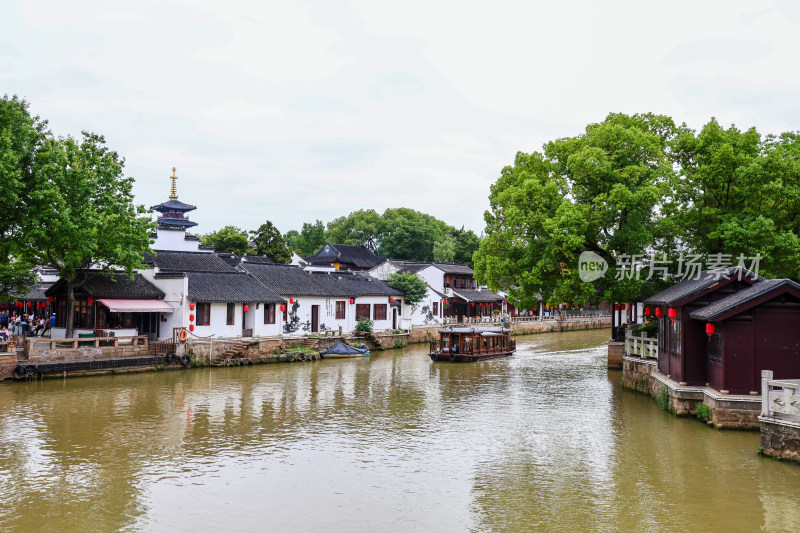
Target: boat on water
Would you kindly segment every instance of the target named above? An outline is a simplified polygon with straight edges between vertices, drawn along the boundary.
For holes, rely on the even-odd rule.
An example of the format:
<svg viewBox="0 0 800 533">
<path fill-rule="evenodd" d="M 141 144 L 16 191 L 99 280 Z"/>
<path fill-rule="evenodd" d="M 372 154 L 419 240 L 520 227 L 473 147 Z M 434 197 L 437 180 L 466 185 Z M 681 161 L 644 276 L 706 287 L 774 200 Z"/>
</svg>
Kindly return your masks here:
<svg viewBox="0 0 800 533">
<path fill-rule="evenodd" d="M 343 343 L 337 343 L 327 349 L 320 352 L 320 357 L 327 359 L 339 358 L 362 357 L 370 355 L 370 351 L 366 345 L 362 342 L 357 348 Z"/>
<path fill-rule="evenodd" d="M 509 356 L 513 354 L 516 348 L 516 342 L 511 337 L 511 330 L 500 327 L 490 327 L 472 328 L 463 327 L 438 330 L 440 340 L 431 342 L 429 356 L 433 361 L 452 362 L 471 362 L 501 357 Z"/>
</svg>

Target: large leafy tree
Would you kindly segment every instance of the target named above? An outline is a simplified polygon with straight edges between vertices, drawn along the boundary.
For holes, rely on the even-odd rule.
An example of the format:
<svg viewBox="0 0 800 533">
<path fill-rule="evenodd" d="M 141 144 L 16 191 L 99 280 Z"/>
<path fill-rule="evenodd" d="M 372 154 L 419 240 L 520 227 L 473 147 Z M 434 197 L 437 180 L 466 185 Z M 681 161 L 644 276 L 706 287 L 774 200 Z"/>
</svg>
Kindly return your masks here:
<svg viewBox="0 0 800 533">
<path fill-rule="evenodd" d="M 92 268 L 108 272 L 120 269 L 132 276 L 135 268 L 141 268 L 142 253 L 149 251 L 149 235 L 155 226 L 144 206 L 133 204 L 133 179 L 123 175 L 124 162 L 116 152 L 108 149 L 102 136 L 84 132 L 80 140 L 71 137 L 47 139 L 35 158 L 36 185 L 30 195 L 30 206 L 22 229 L 29 244 L 31 257 L 37 262 L 55 267 L 66 284 L 67 306 L 67 336 L 71 337 L 74 312 L 74 290 L 86 281 L 86 269 Z"/>
<path fill-rule="evenodd" d="M 380 241 L 382 228 L 382 218 L 376 211 L 369 209 L 352 212 L 346 216 L 336 218 L 327 224 L 326 239 L 332 243 L 366 247 L 373 252 L 377 252 Z"/>
<path fill-rule="evenodd" d="M 480 243 L 478 236 L 471 230 L 464 231 L 463 227 L 458 233 L 455 240 L 454 256 L 453 261 L 457 263 L 465 264 L 473 268 L 473 255 L 478 250 Z"/>
<path fill-rule="evenodd" d="M 218 230 L 202 236 L 201 241 L 203 245 L 210 245 L 214 247 L 216 251 L 234 253 L 241 257 L 243 255 L 254 251 L 250 244 L 247 232 L 235 226 L 229 225 Z"/>
<path fill-rule="evenodd" d="M 12 292 L 19 293 L 25 291 L 28 286 L 35 282 L 34 275 L 31 270 L 33 257 L 30 251 L 22 225 L 30 216 L 31 196 L 40 184 L 35 165 L 37 155 L 42 148 L 47 138 L 46 121 L 30 115 L 27 102 L 16 97 L 6 97 L 0 98 L 0 300 L 8 300 Z"/>
<path fill-rule="evenodd" d="M 250 231 L 255 248 L 256 253 L 260 255 L 267 255 L 274 263 L 286 264 L 290 263 L 292 255 L 290 250 L 280 231 L 268 220 L 260 226 L 256 230 Z"/>
<path fill-rule="evenodd" d="M 750 258 L 761 255 L 760 273 L 769 277 L 800 278 L 800 136 L 793 132 L 763 139 L 754 128 L 742 132 L 733 125 L 726 130 L 713 119 L 698 132 L 685 131 L 677 138 L 675 153 L 682 179 L 676 181 L 675 199 L 666 206 L 670 224 L 679 246 L 688 252 L 698 254 L 707 260 L 712 255 L 735 264 L 739 256 Z M 745 264 L 751 266 L 749 258 Z"/>
<path fill-rule="evenodd" d="M 498 181 L 491 187 L 490 210 L 485 213 L 486 235 L 475 255 L 476 276 L 491 288 L 508 290 L 512 301 L 522 307 L 534 304 L 537 292 L 553 303 L 567 301 L 587 302 L 599 295 L 618 301 L 638 299 L 644 290 L 645 279 L 617 279 L 618 260 L 626 256 L 654 251 L 660 244 L 659 208 L 670 193 L 674 175 L 670 154 L 670 144 L 680 130 L 669 117 L 651 114 L 637 115 L 611 114 L 602 123 L 589 125 L 581 136 L 556 140 L 546 144 L 542 153 L 518 154 L 513 166 L 504 168 Z M 577 268 L 579 256 L 583 250 L 594 252 L 609 263 L 610 271 L 593 284 L 580 281 Z"/>
<path fill-rule="evenodd" d="M 317 220 L 313 223 L 304 223 L 300 232 L 292 230 L 283 237 L 290 249 L 295 251 L 300 255 L 310 255 L 318 251 L 326 242 L 325 226 L 321 220 Z"/>
</svg>

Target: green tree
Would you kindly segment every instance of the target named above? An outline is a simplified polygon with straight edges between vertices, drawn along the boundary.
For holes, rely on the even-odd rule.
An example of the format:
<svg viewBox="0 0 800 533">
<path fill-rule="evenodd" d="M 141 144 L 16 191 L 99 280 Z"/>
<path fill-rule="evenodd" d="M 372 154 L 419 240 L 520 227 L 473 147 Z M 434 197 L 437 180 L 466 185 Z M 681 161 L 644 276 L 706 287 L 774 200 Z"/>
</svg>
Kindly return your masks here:
<svg viewBox="0 0 800 533">
<path fill-rule="evenodd" d="M 674 199 L 665 210 L 669 217 L 670 228 L 680 246 L 708 260 L 711 255 L 729 256 L 734 265 L 740 255 L 747 257 L 762 256 L 760 274 L 770 277 L 800 278 L 800 152 L 800 136 L 795 133 L 786 133 L 778 137 L 770 136 L 763 140 L 754 127 L 743 132 L 733 126 L 725 130 L 713 119 L 698 132 L 684 131 L 677 139 L 675 152 L 681 178 L 676 183 Z"/>
<path fill-rule="evenodd" d="M 31 216 L 30 209 L 33 204 L 32 196 L 39 186 L 35 163 L 37 153 L 42 149 L 48 134 L 45 121 L 29 114 L 27 101 L 5 95 L 0 101 L 0 301 L 10 300 L 10 292 L 22 293 L 36 281 L 31 269 L 34 266 L 21 224 Z"/>
<path fill-rule="evenodd" d="M 123 175 L 124 162 L 117 153 L 108 149 L 102 136 L 85 132 L 80 141 L 70 137 L 47 140 L 36 158 L 37 186 L 31 194 L 31 209 L 25 221 L 24 234 L 29 243 L 32 257 L 38 264 L 54 266 L 66 284 L 67 304 L 67 337 L 73 336 L 74 292 L 86 279 L 85 270 L 91 267 L 107 272 L 121 269 L 132 277 L 135 268 L 141 268 L 142 253 L 149 251 L 149 235 L 156 225 L 143 205 L 134 205 L 132 188 L 134 179 Z"/>
<path fill-rule="evenodd" d="M 456 240 L 451 234 L 446 234 L 434 243 L 433 250 L 433 260 L 437 262 L 450 262 L 454 261 L 456 250 Z"/>
<path fill-rule="evenodd" d="M 661 235 L 659 211 L 665 197 L 669 196 L 674 179 L 670 150 L 671 143 L 680 130 L 669 117 L 651 114 L 637 115 L 611 114 L 601 123 L 588 125 L 584 134 L 547 143 L 542 153 L 518 154 L 513 166 L 504 168 L 498 181 L 491 187 L 490 210 L 485 213 L 486 235 L 475 255 L 476 277 L 491 288 L 508 290 L 510 301 L 521 307 L 533 305 L 539 292 L 552 304 L 567 301 L 587 302 L 599 294 L 612 301 L 637 300 L 645 290 L 645 279 L 616 279 L 624 257 L 657 249 Z M 611 265 L 606 275 L 593 283 L 583 283 L 578 276 L 578 257 L 583 250 L 595 252 Z"/>
<path fill-rule="evenodd" d="M 307 256 L 316 253 L 326 242 L 326 235 L 325 226 L 322 221 L 318 219 L 313 223 L 304 223 L 300 232 L 294 230 L 288 231 L 284 238 L 290 249 L 301 255 Z"/>
<path fill-rule="evenodd" d="M 462 227 L 456 238 L 454 250 L 454 257 L 453 261 L 460 264 L 465 264 L 471 267 L 474 267 L 473 256 L 478 249 L 480 244 L 480 240 L 478 237 L 472 230 L 464 231 Z"/>
<path fill-rule="evenodd" d="M 404 293 L 404 298 L 411 303 L 418 303 L 426 296 L 428 289 L 427 283 L 414 273 L 406 272 L 394 273 L 389 275 L 387 282 L 389 286 Z"/>
<path fill-rule="evenodd" d="M 253 252 L 247 233 L 243 230 L 237 227 L 229 225 L 224 227 L 217 231 L 205 235 L 201 237 L 201 243 L 205 245 L 210 245 L 214 247 L 216 251 L 223 252 L 231 252 L 236 254 L 240 257 L 245 254 Z"/>
<path fill-rule="evenodd" d="M 254 243 L 256 247 L 256 253 L 260 255 L 267 255 L 273 262 L 281 264 L 287 264 L 291 262 L 292 253 L 278 229 L 268 220 L 257 229 L 250 232 Z"/>
<path fill-rule="evenodd" d="M 378 250 L 381 234 L 381 216 L 372 209 L 355 211 L 346 216 L 336 218 L 327 224 L 326 240 L 334 244 L 341 244 L 366 247 L 374 253 Z"/>
</svg>

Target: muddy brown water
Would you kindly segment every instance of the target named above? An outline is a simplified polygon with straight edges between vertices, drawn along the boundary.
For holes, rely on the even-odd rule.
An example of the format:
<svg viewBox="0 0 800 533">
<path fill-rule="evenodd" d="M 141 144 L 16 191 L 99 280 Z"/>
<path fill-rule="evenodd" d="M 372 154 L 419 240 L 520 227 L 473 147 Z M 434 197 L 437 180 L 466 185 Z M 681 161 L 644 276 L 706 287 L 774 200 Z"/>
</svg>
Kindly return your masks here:
<svg viewBox="0 0 800 533">
<path fill-rule="evenodd" d="M 374 354 L 368 358 L 207 370 L 178 371 L 0 384 L 0 530 L 5 531 L 454 531 L 800 531 L 800 467 L 757 456 L 758 433 L 713 431 L 695 419 L 680 419 L 660 410 L 652 399 L 619 389 L 619 372 L 605 370 L 607 330 L 520 336 L 515 357 L 472 364 L 431 363 L 422 345 Z"/>
</svg>

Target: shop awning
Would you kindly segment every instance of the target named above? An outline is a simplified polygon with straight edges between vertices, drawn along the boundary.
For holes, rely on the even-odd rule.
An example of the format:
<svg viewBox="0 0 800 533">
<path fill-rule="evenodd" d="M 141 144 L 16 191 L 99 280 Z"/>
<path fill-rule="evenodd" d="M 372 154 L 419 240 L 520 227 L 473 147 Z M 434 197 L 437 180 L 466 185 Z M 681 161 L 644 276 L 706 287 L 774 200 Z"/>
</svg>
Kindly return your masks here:
<svg viewBox="0 0 800 533">
<path fill-rule="evenodd" d="M 169 304 L 157 299 L 105 299 L 97 299 L 97 302 L 106 307 L 112 312 L 134 312 L 138 313 L 151 312 L 156 312 L 171 313 L 175 310 Z"/>
</svg>

